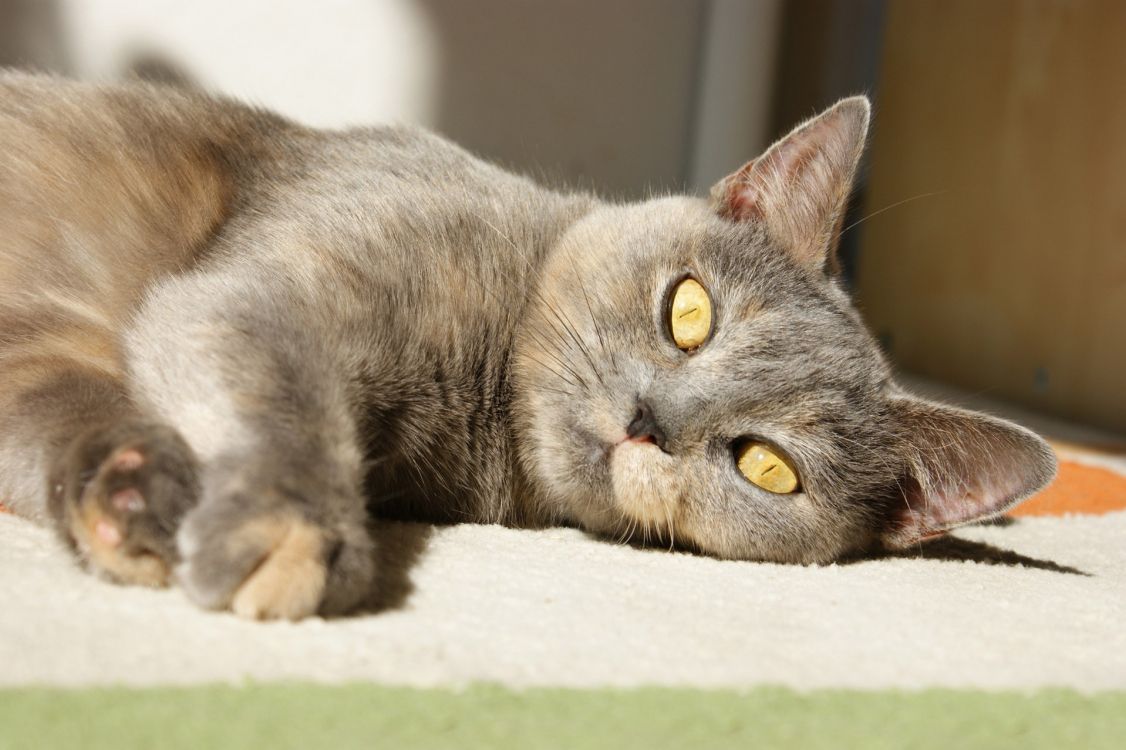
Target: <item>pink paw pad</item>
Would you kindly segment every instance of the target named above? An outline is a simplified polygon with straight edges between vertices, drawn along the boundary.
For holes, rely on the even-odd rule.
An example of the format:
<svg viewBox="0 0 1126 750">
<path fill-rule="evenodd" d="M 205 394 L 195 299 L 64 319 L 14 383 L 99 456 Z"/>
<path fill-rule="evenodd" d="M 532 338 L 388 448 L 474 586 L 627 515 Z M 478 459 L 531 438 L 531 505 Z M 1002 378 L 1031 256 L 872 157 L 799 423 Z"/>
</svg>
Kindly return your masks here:
<svg viewBox="0 0 1126 750">
<path fill-rule="evenodd" d="M 145 462 L 145 458 L 141 452 L 135 449 L 128 449 L 120 452 L 112 459 L 111 465 L 114 470 L 123 472 L 134 471 L 142 466 Z"/>
<path fill-rule="evenodd" d="M 95 523 L 94 530 L 99 540 L 110 547 L 116 547 L 120 545 L 122 541 L 122 535 L 119 529 L 112 523 L 104 519 L 100 519 Z"/>
<path fill-rule="evenodd" d="M 112 506 L 119 511 L 124 512 L 139 512 L 145 508 L 145 502 L 143 497 L 138 490 L 130 488 L 118 491 L 113 494 L 110 499 Z"/>
</svg>

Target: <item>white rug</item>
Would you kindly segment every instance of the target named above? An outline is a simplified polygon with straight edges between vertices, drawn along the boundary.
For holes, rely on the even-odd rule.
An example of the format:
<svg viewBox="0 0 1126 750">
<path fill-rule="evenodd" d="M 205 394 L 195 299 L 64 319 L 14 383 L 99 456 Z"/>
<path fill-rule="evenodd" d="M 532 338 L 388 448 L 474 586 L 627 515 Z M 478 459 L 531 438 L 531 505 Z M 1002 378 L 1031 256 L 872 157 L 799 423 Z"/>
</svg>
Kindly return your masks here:
<svg viewBox="0 0 1126 750">
<path fill-rule="evenodd" d="M 80 572 L 47 531 L 13 516 L 0 515 L 0 685 L 178 684 L 246 680 L 372 681 L 417 685 L 457 685 L 479 680 L 514 685 L 631 685 L 847 687 L 1012 687 L 1069 686 L 1085 690 L 1126 688 L 1126 512 L 1097 517 L 1031 518 L 1003 526 L 970 527 L 916 559 L 882 559 L 819 568 L 726 562 L 695 556 L 617 546 L 571 530 L 531 532 L 484 526 L 391 525 L 385 534 L 387 610 L 354 619 L 261 624 L 197 610 L 178 592 L 115 587 Z"/>
</svg>

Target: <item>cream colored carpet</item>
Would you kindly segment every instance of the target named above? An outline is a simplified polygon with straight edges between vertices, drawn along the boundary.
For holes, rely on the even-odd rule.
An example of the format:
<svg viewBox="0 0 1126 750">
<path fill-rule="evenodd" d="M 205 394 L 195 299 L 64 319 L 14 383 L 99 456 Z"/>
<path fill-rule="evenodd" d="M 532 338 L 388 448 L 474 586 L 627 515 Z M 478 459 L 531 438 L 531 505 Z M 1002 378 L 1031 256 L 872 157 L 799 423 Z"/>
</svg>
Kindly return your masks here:
<svg viewBox="0 0 1126 750">
<path fill-rule="evenodd" d="M 456 685 L 479 680 L 514 685 L 631 685 L 849 687 L 1007 687 L 1070 686 L 1085 690 L 1126 688 L 1126 512 L 1103 516 L 1021 519 L 1008 526 L 973 527 L 911 559 L 887 559 L 811 568 L 734 562 L 611 545 L 573 530 L 530 532 L 483 526 L 392 526 L 385 535 L 385 556 L 406 574 L 387 581 L 392 594 L 380 613 L 345 620 L 260 624 L 196 610 L 179 592 L 123 588 L 106 584 L 78 571 L 47 531 L 12 516 L 0 516 L 0 685 L 176 684 L 221 681 L 300 679 L 333 682 L 363 680 L 412 685 Z"/>
</svg>

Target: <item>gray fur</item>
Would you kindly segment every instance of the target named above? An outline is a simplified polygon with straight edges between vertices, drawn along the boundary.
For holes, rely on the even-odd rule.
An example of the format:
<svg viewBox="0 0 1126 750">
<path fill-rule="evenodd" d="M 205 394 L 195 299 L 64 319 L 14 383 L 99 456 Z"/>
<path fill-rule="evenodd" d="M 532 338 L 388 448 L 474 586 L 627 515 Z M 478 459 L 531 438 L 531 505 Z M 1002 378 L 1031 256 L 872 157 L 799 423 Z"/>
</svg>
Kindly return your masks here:
<svg viewBox="0 0 1126 750">
<path fill-rule="evenodd" d="M 258 617 L 345 611 L 360 601 L 374 573 L 367 524 L 372 514 L 435 520 L 537 525 L 568 523 L 608 536 L 659 539 L 729 558 L 816 562 L 879 546 L 902 547 L 947 527 L 1002 510 L 1050 478 L 1053 459 L 1032 433 L 993 419 L 921 402 L 903 394 L 833 274 L 829 247 L 867 128 L 867 103 L 851 99 L 797 132 L 717 187 L 713 203 L 677 196 L 615 206 L 587 194 L 552 191 L 498 169 L 438 137 L 412 128 L 313 131 L 236 103 L 148 85 L 101 87 L 16 75 L 0 78 L 0 493 L 20 513 L 42 516 L 51 488 L 63 487 L 51 515 L 93 568 L 103 568 L 73 509 L 100 507 L 129 534 L 130 517 L 114 515 L 113 488 L 124 482 L 110 450 L 89 435 L 121 435 L 150 461 L 166 460 L 169 473 L 199 462 L 198 488 L 176 505 L 194 507 L 179 526 L 174 553 L 159 555 L 200 604 Z M 709 289 L 717 311 L 713 338 L 691 355 L 671 345 L 664 322 L 667 289 L 687 272 Z M 751 485 L 734 469 L 733 443 L 750 435 L 779 445 L 799 467 L 804 491 L 776 497 Z M 666 448 L 621 441 L 640 398 L 652 406 Z M 269 590 L 269 562 L 277 561 L 278 579 L 304 575 L 301 595 Z M 136 478 L 143 495 L 166 486 L 195 487 L 185 476 L 170 486 Z M 128 581 L 130 566 L 109 571 Z"/>
</svg>

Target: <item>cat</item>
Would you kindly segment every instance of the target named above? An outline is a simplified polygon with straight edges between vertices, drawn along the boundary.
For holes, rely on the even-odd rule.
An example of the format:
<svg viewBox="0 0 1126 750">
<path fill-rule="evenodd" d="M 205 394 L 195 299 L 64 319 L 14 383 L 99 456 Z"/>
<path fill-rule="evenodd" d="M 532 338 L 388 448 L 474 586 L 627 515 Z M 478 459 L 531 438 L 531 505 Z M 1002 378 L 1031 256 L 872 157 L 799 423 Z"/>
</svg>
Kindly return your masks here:
<svg viewBox="0 0 1126 750">
<path fill-rule="evenodd" d="M 119 583 L 180 586 L 198 605 L 264 619 L 347 613 L 363 602 L 374 575 L 370 524 L 380 517 L 537 527 L 571 524 L 611 540 L 647 540 L 722 558 L 803 563 L 912 547 L 957 525 L 998 514 L 1045 485 L 1056 471 L 1054 455 L 1040 438 L 1013 423 L 916 398 L 901 389 L 839 280 L 832 248 L 867 135 L 870 106 L 864 97 L 845 98 L 718 183 L 708 198 L 664 196 L 637 203 L 613 203 L 589 193 L 552 190 L 487 163 L 436 135 L 409 126 L 317 131 L 227 99 L 150 84 L 93 85 L 9 72 L 0 78 L 0 496 L 17 513 L 53 524 L 84 566 Z"/>
</svg>

